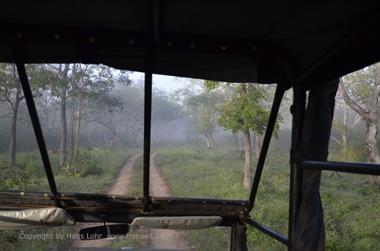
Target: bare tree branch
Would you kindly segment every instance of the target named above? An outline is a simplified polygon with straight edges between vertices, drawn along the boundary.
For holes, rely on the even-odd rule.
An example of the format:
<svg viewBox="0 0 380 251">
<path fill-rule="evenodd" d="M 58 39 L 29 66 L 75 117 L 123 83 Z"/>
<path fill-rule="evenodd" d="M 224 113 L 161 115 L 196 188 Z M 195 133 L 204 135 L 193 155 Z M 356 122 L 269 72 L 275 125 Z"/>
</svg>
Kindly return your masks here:
<svg viewBox="0 0 380 251">
<path fill-rule="evenodd" d="M 363 120 L 366 120 L 368 117 L 368 111 L 367 111 L 361 106 L 352 98 L 349 96 L 343 84 L 343 82 L 344 81 L 340 80 L 339 87 L 339 92 L 348 106 L 360 115 Z"/>
<path fill-rule="evenodd" d="M 350 126 L 350 129 L 352 129 L 356 127 L 361 120 L 361 118 L 359 114 L 356 114 L 353 124 Z"/>
<path fill-rule="evenodd" d="M 334 140 L 337 144 L 341 145 L 343 144 L 339 141 L 341 140 L 339 140 L 333 136 L 330 136 L 331 139 Z"/>
</svg>

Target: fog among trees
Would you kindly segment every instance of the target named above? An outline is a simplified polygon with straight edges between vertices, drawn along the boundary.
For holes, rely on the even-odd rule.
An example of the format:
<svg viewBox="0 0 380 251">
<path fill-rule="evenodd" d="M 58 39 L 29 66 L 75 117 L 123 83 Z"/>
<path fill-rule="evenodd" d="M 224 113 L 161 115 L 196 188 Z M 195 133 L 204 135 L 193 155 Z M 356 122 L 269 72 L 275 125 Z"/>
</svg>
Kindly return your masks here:
<svg viewBox="0 0 380 251">
<path fill-rule="evenodd" d="M 101 65 L 68 64 L 27 65 L 30 82 L 47 144 L 50 152 L 59 153 L 59 167 L 68 170 L 77 162 L 82 150 L 94 148 L 142 148 L 144 93 L 143 81 L 130 81 L 130 72 L 117 70 Z M 211 81 L 195 80 L 187 81 L 176 78 L 180 87 L 174 92 L 169 93 L 161 89 L 153 88 L 152 127 L 152 147 L 164 147 L 188 144 L 207 148 L 222 147 L 244 153 L 245 164 L 242 168 L 244 175 L 243 186 L 247 189 L 250 184 L 253 166 L 252 158 L 258 158 L 262 136 L 265 130 L 274 91 L 274 87 L 270 85 L 221 83 Z M 350 140 L 360 128 L 365 128 L 365 146 L 368 162 L 380 162 L 377 144 L 380 71 L 377 64 L 342 78 L 337 99 L 337 106 L 331 146 L 340 151 L 343 158 L 350 159 Z M 15 66 L 10 64 L 0 64 L 0 136 L 0 152 L 7 155 L 8 166 L 17 166 L 16 156 L 18 152 L 37 151 L 32 129 L 20 83 Z M 290 98 L 285 100 L 276 128 L 276 135 L 283 135 L 289 131 L 287 109 Z M 280 149 L 286 149 L 290 142 L 284 142 L 280 136 L 271 144 Z M 370 178 L 372 183 L 378 180 Z"/>
<path fill-rule="evenodd" d="M 136 73 L 114 69 L 103 65 L 65 64 L 39 64 L 26 67 L 59 192 L 106 193 L 115 183 L 115 179 L 130 179 L 126 196 L 142 197 L 142 161 L 144 125 L 144 80 L 131 77 Z M 169 91 L 153 80 L 151 139 L 153 165 L 168 188 L 171 196 L 184 197 L 205 197 L 229 199 L 247 199 L 276 86 L 250 83 L 225 83 L 206 80 L 174 78 L 170 80 L 177 86 Z M 15 65 L 10 64 L 0 64 L 0 180 L 0 190 L 34 191 L 45 192 L 49 190 L 25 100 Z M 380 240 L 373 233 L 378 230 L 380 222 L 375 209 L 380 206 L 380 180 L 376 177 L 323 172 L 321 195 L 325 211 L 327 239 L 326 248 L 330 250 L 372 250 L 380 245 Z M 380 162 L 378 133 L 380 84 L 380 64 L 375 64 L 341 78 L 336 107 L 329 151 L 329 160 L 360 162 Z M 252 217 L 269 226 L 274 226 L 284 234 L 287 230 L 289 172 L 289 158 L 291 125 L 290 106 L 293 92 L 287 91 L 285 95 L 275 129 Z M 229 232 L 218 229 L 210 229 L 206 232 L 195 231 L 184 236 L 199 250 L 221 250 L 228 248 L 228 242 L 219 240 L 229 240 Z M 71 241 L 28 242 L 17 239 L 18 232 L 0 232 L 0 249 L 9 250 L 16 242 L 20 249 L 45 250 L 52 247 L 71 247 Z M 280 250 L 280 244 L 261 238 L 256 231 L 249 235 L 248 244 L 260 250 Z M 130 159 L 135 159 L 129 177 L 120 177 L 120 173 Z M 66 227 L 49 231 L 69 231 Z"/>
</svg>

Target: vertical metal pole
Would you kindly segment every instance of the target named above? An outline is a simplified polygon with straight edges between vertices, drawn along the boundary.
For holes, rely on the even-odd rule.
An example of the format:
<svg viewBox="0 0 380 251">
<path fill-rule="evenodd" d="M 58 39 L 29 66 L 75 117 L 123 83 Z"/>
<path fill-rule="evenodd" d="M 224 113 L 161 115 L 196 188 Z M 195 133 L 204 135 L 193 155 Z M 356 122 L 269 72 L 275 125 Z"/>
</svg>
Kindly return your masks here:
<svg viewBox="0 0 380 251">
<path fill-rule="evenodd" d="M 289 243 L 288 250 L 292 251 L 295 247 L 294 239 L 295 237 L 295 232 L 296 220 L 300 203 L 301 196 L 302 176 L 301 169 L 297 167 L 300 160 L 298 152 L 298 147 L 302 131 L 304 114 L 305 113 L 306 97 L 306 91 L 300 87 L 294 85 L 293 90 L 293 104 L 291 108 L 292 117 L 292 134 L 291 141 L 290 164 L 290 177 L 289 212 L 289 238 Z"/>
<path fill-rule="evenodd" d="M 249 201 L 249 212 L 253 208 L 259 185 L 266 158 L 270 143 L 275 125 L 276 125 L 276 121 L 279 110 L 284 93 L 286 89 L 281 85 L 277 85 L 277 86 L 269 118 L 263 141 L 263 143 L 257 165 L 254 178 L 252 185 Z"/>
<path fill-rule="evenodd" d="M 230 247 L 230 251 L 248 251 L 247 240 L 247 235 L 246 231 L 247 231 L 247 225 L 238 221 L 232 224 L 231 229 Z"/>
<path fill-rule="evenodd" d="M 33 95 L 31 89 L 24 64 L 17 62 L 16 65 L 19 76 L 20 81 L 24 94 L 28 109 L 34 131 L 45 171 L 48 181 L 50 189 L 55 201 L 56 205 L 60 206 L 58 199 L 58 193 L 53 173 L 47 149 L 44 138 L 39 119 L 36 107 L 33 99 Z"/>
<path fill-rule="evenodd" d="M 152 92 L 152 72 L 145 72 L 145 83 L 144 106 L 144 141 L 143 166 L 143 187 L 144 209 L 145 211 L 149 210 L 150 198 L 149 188 L 150 172 L 150 158 L 151 136 L 151 114 Z"/>
<path fill-rule="evenodd" d="M 154 45 L 155 23 L 154 25 L 155 4 L 155 0 L 150 0 L 148 6 L 148 20 L 146 30 L 146 40 L 145 63 L 144 88 L 144 142 L 143 165 L 143 195 L 144 211 L 148 211 L 150 204 L 150 193 L 149 189 L 150 175 L 150 159 L 151 137 L 151 120 L 152 98 L 152 86 L 153 66 L 154 50 L 153 52 Z"/>
</svg>

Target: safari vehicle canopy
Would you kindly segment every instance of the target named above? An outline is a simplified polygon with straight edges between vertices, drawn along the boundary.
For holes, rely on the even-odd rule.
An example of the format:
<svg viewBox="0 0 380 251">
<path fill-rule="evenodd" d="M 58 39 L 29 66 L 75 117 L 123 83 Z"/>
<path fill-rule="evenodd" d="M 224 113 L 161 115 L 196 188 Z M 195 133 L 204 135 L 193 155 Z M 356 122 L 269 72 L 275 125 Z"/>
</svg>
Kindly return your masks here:
<svg viewBox="0 0 380 251">
<path fill-rule="evenodd" d="M 378 3 L 374 1 L 318 1 L 310 2 L 288 1 L 173 1 L 165 0 L 113 1 L 93 0 L 56 2 L 48 1 L 4 1 L 0 13 L 1 34 L 0 39 L 0 62 L 16 63 L 50 188 L 51 194 L 6 192 L 0 192 L 0 206 L 4 213 L 0 220 L 2 228 L 22 224 L 35 224 L 43 219 L 47 224 L 56 225 L 77 222 L 107 222 L 130 223 L 138 217 L 147 224 L 155 224 L 153 216 L 166 217 L 170 225 L 170 217 L 181 216 L 183 221 L 194 219 L 193 224 L 203 218 L 207 225 L 221 225 L 231 227 L 231 250 L 246 250 L 246 223 L 288 246 L 290 250 L 296 250 L 296 218 L 305 212 L 299 209 L 302 196 L 302 170 L 335 170 L 380 175 L 380 168 L 375 165 L 321 162 L 300 158 L 297 151 L 299 143 L 302 139 L 303 118 L 305 110 L 305 93 L 309 89 L 380 60 L 380 38 L 377 25 Z M 156 198 L 149 195 L 149 168 L 152 74 L 163 74 L 231 82 L 277 83 L 277 89 L 253 183 L 250 198 L 246 200 L 225 200 L 190 198 Z M 100 194 L 62 194 L 57 190 L 43 135 L 24 66 L 28 63 L 73 63 L 100 64 L 145 73 L 144 154 L 144 185 L 142 198 L 133 198 Z M 292 147 L 290 155 L 291 171 L 289 230 L 288 237 L 281 235 L 254 221 L 249 214 L 254 208 L 255 199 L 277 113 L 284 91 L 289 88 L 294 88 Z M 19 212 L 23 209 L 31 209 L 31 217 L 26 220 Z"/>
</svg>

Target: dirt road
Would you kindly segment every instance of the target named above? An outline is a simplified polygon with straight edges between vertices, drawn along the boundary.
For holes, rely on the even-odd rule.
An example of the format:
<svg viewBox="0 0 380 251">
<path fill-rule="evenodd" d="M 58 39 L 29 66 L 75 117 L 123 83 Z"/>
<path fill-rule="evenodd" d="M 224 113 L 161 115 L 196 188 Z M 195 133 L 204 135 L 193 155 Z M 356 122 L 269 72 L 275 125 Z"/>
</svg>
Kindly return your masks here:
<svg viewBox="0 0 380 251">
<path fill-rule="evenodd" d="M 183 236 L 183 232 L 175 230 L 159 229 L 151 229 L 150 232 L 152 238 L 150 243 L 152 248 L 173 249 L 179 249 L 190 250 L 190 246 Z M 169 188 L 160 172 L 155 163 L 155 153 L 152 153 L 150 159 L 150 192 L 151 196 L 170 196 L 170 192 Z"/>
<path fill-rule="evenodd" d="M 119 172 L 115 181 L 111 187 L 107 191 L 108 194 L 122 195 L 126 195 L 128 191 L 128 186 L 130 182 L 135 164 L 137 160 L 141 155 L 141 153 L 137 153 L 128 158 L 128 161 L 124 165 Z M 72 248 L 73 246 L 77 251 L 79 247 L 80 248 L 97 247 L 106 247 L 109 241 L 106 239 L 101 239 L 99 240 L 83 241 L 79 240 L 72 243 Z M 100 225 L 99 223 L 97 224 L 88 224 L 88 226 L 95 225 Z"/>
<path fill-rule="evenodd" d="M 149 245 L 151 248 L 172 249 L 177 249 L 190 250 L 190 246 L 183 236 L 183 232 L 175 230 L 159 229 L 149 229 L 150 235 L 153 238 L 149 241 Z M 141 156 L 141 152 L 130 157 L 125 165 L 121 169 L 114 183 L 107 192 L 109 194 L 126 195 L 128 191 L 128 188 L 137 159 Z M 150 192 L 151 196 L 170 196 L 170 192 L 169 188 L 155 163 L 155 153 L 152 153 L 150 159 Z M 81 248 L 98 247 L 106 247 L 109 242 L 106 238 L 101 240 L 83 241 L 73 241 L 72 246 L 77 250 Z M 90 225 L 100 225 L 98 224 L 87 224 Z"/>
</svg>

